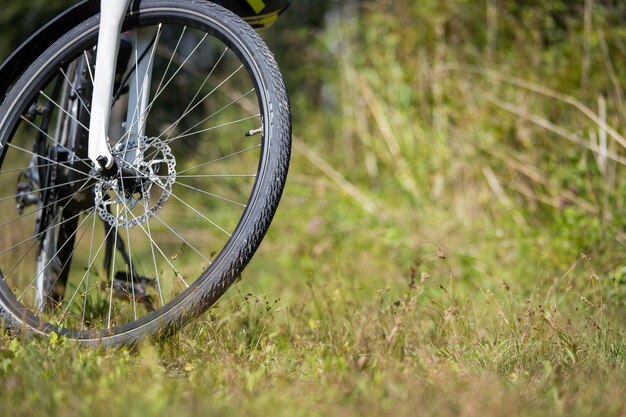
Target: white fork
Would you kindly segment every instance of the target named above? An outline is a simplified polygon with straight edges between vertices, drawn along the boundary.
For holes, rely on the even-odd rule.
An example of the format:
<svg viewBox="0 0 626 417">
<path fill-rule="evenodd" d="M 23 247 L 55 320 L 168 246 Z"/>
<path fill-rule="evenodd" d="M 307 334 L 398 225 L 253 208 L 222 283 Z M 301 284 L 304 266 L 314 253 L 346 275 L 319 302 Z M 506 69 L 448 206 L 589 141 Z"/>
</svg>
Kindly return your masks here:
<svg viewBox="0 0 626 417">
<path fill-rule="evenodd" d="M 112 169 L 114 163 L 108 132 L 117 59 L 123 21 L 131 0 L 101 0 L 101 8 L 99 34 L 97 46 L 96 71 L 95 75 L 89 131 L 88 156 L 98 170 Z M 131 130 L 126 136 L 126 140 L 135 140 L 143 136 L 145 129 L 145 116 L 149 98 L 149 85 L 152 68 L 152 60 L 141 60 L 135 69 L 136 75 L 130 77 L 128 114 L 125 125 Z M 154 35 L 154 30 L 137 30 L 134 37 L 132 57 L 136 56 L 137 51 L 147 47 Z"/>
</svg>

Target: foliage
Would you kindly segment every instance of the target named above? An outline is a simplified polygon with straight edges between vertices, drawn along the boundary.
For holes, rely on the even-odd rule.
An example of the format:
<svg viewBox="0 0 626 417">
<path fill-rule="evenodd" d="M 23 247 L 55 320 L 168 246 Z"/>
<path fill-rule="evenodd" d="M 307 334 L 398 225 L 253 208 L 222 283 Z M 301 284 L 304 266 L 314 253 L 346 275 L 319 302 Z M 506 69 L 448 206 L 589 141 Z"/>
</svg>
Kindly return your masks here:
<svg viewBox="0 0 626 417">
<path fill-rule="evenodd" d="M 74 1 L 66 0 L 32 0 L 28 1 L 5 1 L 0 16 L 0 26 L 4 29 L 0 35 L 0 60 L 2 60 L 10 55 L 10 52 L 26 39 L 37 29 L 59 12 L 75 3 Z"/>
</svg>

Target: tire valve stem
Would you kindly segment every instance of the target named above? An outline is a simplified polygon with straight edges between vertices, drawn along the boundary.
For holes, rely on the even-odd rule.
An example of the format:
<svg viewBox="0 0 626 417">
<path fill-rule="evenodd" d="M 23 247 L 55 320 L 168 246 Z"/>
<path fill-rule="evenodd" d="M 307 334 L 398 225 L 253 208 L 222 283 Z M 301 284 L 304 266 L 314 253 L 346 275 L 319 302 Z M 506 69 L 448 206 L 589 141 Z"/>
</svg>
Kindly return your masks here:
<svg viewBox="0 0 626 417">
<path fill-rule="evenodd" d="M 251 130 L 244 135 L 247 137 L 251 137 L 262 133 L 263 129 L 262 125 L 261 127 L 255 130 Z"/>
</svg>

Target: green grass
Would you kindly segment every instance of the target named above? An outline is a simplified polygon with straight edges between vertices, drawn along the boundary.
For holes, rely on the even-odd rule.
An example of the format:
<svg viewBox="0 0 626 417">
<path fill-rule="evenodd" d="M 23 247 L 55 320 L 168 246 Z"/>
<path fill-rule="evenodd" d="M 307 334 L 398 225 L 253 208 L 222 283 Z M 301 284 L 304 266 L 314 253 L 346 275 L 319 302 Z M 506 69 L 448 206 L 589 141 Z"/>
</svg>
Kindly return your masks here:
<svg viewBox="0 0 626 417">
<path fill-rule="evenodd" d="M 625 286 L 610 274 L 597 274 L 593 260 L 576 256 L 567 270 L 549 266 L 537 246 L 526 250 L 536 254 L 507 261 L 511 264 L 532 263 L 532 277 L 507 268 L 502 253 L 508 250 L 502 242 L 482 242 L 474 253 L 470 231 L 461 228 L 438 243 L 421 241 L 419 230 L 405 230 L 387 226 L 365 215 L 345 219 L 332 212 L 331 206 L 359 212 L 342 194 L 329 186 L 324 199 L 314 198 L 311 187 L 292 184 L 270 235 L 242 281 L 226 295 L 220 304 L 172 339 L 160 344 L 147 343 L 134 350 L 103 352 L 81 349 L 61 339 L 25 341 L 0 337 L 0 410 L 9 415 L 30 415 L 34 412 L 50 415 L 191 415 L 202 414 L 299 415 L 592 415 L 617 416 L 626 413 L 624 398 L 626 351 L 624 316 Z M 288 234 L 299 237 L 288 241 L 279 237 Z"/>
<path fill-rule="evenodd" d="M 624 120 L 622 92 L 625 34 L 612 11 L 596 6 L 592 21 L 606 39 L 607 56 L 599 34 L 585 35 L 583 14 L 562 12 L 566 4 L 554 0 L 520 10 L 514 1 L 499 2 L 497 36 L 487 33 L 483 2 L 424 2 L 373 2 L 355 19 L 351 13 L 321 32 L 277 28 L 285 38 L 305 40 L 309 47 L 294 54 L 274 43 L 288 78 L 294 105 L 294 158 L 284 199 L 266 239 L 241 280 L 210 311 L 169 340 L 129 349 L 103 352 L 79 348 L 60 338 L 25 341 L 0 335 L 0 415 L 153 415 L 470 416 L 626 416 L 626 255 L 623 214 L 626 202 L 623 182 Z M 558 13 L 565 13 L 565 27 L 559 26 Z M 608 135 L 605 150 L 598 144 Z"/>
</svg>

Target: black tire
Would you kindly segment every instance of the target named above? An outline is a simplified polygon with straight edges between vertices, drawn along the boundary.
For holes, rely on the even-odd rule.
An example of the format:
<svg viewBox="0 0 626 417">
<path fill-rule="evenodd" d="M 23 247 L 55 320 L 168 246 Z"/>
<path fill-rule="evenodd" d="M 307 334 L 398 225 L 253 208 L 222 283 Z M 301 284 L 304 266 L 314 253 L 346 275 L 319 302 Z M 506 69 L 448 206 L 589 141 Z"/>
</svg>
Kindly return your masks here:
<svg viewBox="0 0 626 417">
<path fill-rule="evenodd" d="M 70 228 L 61 229 L 57 252 L 73 264 L 64 271 L 69 291 L 54 312 L 43 312 L 32 304 L 32 258 L 38 237 L 32 233 L 39 209 L 15 218 L 15 182 L 28 160 L 41 155 L 31 144 L 34 136 L 46 136 L 46 147 L 64 148 L 47 130 L 44 135 L 25 113 L 41 100 L 56 104 L 58 112 L 65 112 L 48 92 L 55 79 L 65 77 L 68 66 L 93 50 L 97 35 L 98 15 L 75 26 L 45 51 L 16 82 L 0 109 L 0 237 L 0 319 L 12 332 L 46 335 L 54 332 L 83 344 L 107 347 L 133 344 L 142 338 L 167 336 L 212 306 L 240 275 L 262 241 L 277 208 L 287 176 L 291 142 L 291 122 L 288 98 L 277 64 L 263 41 L 241 18 L 210 2 L 186 0 L 145 0 L 133 2 L 122 31 L 152 26 L 155 35 L 149 51 L 134 60 L 151 59 L 156 69 L 163 69 L 162 79 L 154 75 L 151 86 L 154 106 L 150 108 L 147 139 L 138 139 L 135 147 L 144 146 L 145 155 L 124 161 L 130 143 L 121 136 L 115 152 L 135 177 L 120 169 L 105 178 L 84 167 L 91 163 L 71 155 L 54 162 L 67 176 L 54 207 L 72 221 Z M 96 245 L 116 247 L 110 271 L 97 269 L 100 253 Z M 252 174 L 222 171 L 226 165 L 230 169 L 249 169 Z M 69 182 L 70 173 L 84 178 L 78 185 Z M 110 222 L 100 238 L 96 224 Z M 108 230 L 115 230 L 115 244 L 110 246 Z M 109 298 L 108 313 L 100 305 Z M 116 273 L 116 265 L 121 262 L 125 268 Z M 134 67 L 131 61 L 127 70 L 132 75 Z M 36 189 L 29 194 L 40 195 L 44 192 Z M 91 100 L 76 94 L 83 103 Z M 90 233 L 91 243 L 82 239 Z M 165 282 L 166 276 L 172 275 L 172 282 Z"/>
</svg>

